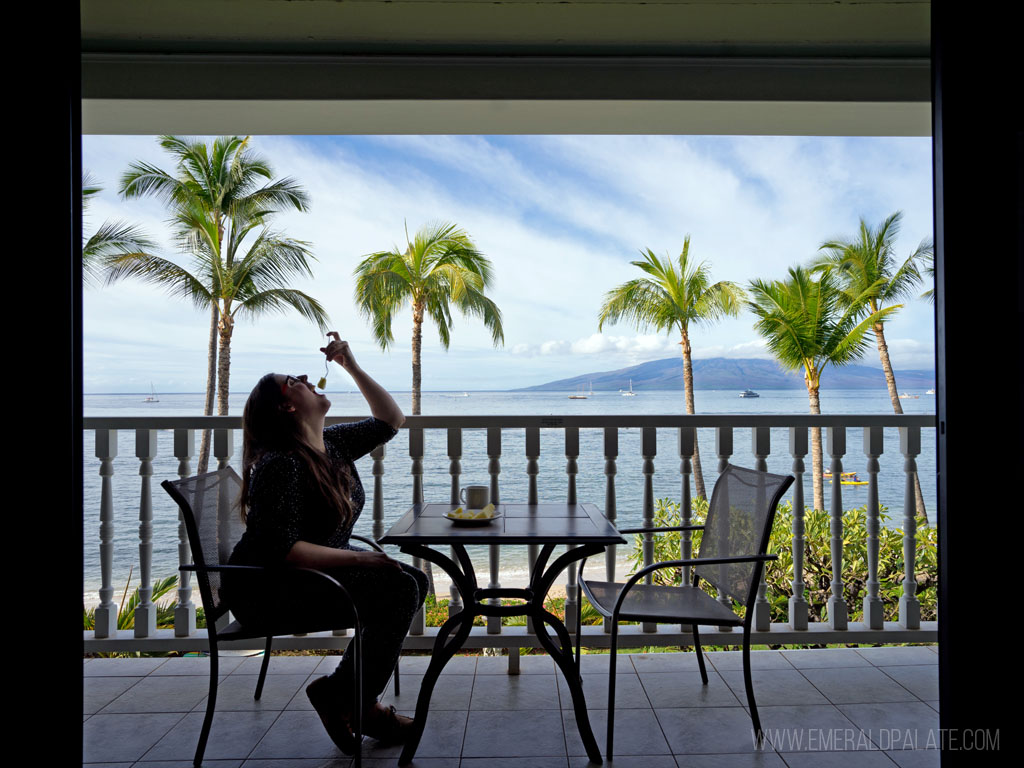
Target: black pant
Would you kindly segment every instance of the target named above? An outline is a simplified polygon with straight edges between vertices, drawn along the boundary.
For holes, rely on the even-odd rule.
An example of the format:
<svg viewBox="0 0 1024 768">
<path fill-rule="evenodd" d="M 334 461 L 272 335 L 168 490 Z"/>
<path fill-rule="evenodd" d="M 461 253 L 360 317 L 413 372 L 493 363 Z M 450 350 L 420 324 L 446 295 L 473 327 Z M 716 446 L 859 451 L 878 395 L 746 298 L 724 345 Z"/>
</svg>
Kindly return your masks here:
<svg viewBox="0 0 1024 768">
<path fill-rule="evenodd" d="M 424 572 L 400 562 L 401 570 L 391 567 L 368 568 L 359 566 L 334 568 L 325 571 L 345 588 L 355 605 L 362 628 L 363 703 L 367 707 L 373 704 L 386 685 L 395 666 L 413 618 L 424 601 L 429 586 Z M 311 573 L 275 571 L 272 580 L 261 578 L 242 587 L 240 580 L 225 580 L 225 596 L 235 617 L 244 625 L 265 625 L 297 632 L 324 631 L 354 626 L 352 613 L 333 586 Z M 350 706 L 355 679 L 353 646 L 351 642 L 336 670 L 329 678 L 341 704 Z"/>
</svg>

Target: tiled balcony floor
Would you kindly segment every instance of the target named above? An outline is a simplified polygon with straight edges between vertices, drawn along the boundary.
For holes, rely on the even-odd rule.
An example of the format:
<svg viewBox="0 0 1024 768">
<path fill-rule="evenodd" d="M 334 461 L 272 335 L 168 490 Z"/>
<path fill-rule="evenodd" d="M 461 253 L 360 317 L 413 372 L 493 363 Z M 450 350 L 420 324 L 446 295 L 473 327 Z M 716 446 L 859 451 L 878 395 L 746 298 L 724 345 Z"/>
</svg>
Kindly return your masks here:
<svg viewBox="0 0 1024 768">
<path fill-rule="evenodd" d="M 763 724 L 773 744 L 754 751 L 738 652 L 709 653 L 709 686 L 702 687 L 694 653 L 620 655 L 617 672 L 616 758 L 611 765 L 650 768 L 830 767 L 939 766 L 939 751 L 926 748 L 939 729 L 936 646 L 753 652 L 754 684 Z M 579 768 L 588 765 L 575 725 L 567 690 L 548 656 L 523 657 L 521 675 L 507 676 L 507 659 L 500 657 L 455 657 L 435 689 L 426 729 L 414 765 L 423 768 Z M 175 659 L 92 659 L 84 661 L 84 756 L 87 765 L 150 768 L 186 768 L 191 762 L 203 716 L 208 680 L 208 661 L 197 658 Z M 335 657 L 273 657 L 261 702 L 252 700 L 260 658 L 222 658 L 217 711 L 204 765 L 219 768 L 346 768 L 353 762 L 333 746 L 304 695 L 305 684 L 338 664 Z M 582 670 L 592 725 L 603 752 L 607 709 L 608 655 L 585 655 Z M 389 688 L 383 700 L 411 715 L 427 658 L 409 656 L 402 661 L 402 695 L 396 699 Z M 397 766 L 398 747 L 382 748 L 365 741 L 364 766 Z"/>
</svg>

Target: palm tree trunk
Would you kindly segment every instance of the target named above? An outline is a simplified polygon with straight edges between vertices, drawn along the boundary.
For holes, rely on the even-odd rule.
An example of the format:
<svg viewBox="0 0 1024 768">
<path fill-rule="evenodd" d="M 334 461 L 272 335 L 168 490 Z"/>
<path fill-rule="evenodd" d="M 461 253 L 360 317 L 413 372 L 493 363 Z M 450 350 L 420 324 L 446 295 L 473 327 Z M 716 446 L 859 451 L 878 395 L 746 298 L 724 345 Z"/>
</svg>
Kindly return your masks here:
<svg viewBox="0 0 1024 768">
<path fill-rule="evenodd" d="M 814 506 L 815 510 L 825 510 L 823 487 L 823 460 L 821 427 L 812 427 L 811 432 L 812 469 Z M 810 413 L 820 415 L 820 409 L 819 390 L 818 386 L 813 386 L 808 380 L 807 385 L 809 395 Z"/>
<path fill-rule="evenodd" d="M 215 301 L 211 306 L 210 330 L 208 344 L 208 361 L 206 389 L 203 414 L 208 416 L 213 414 L 213 410 L 215 395 L 217 367 L 217 344 L 219 311 Z M 209 456 L 211 448 L 211 430 L 205 429 L 202 433 L 199 456 L 197 466 L 197 474 L 201 474 L 207 471 Z"/>
<path fill-rule="evenodd" d="M 682 348 L 684 375 L 684 397 L 687 414 L 693 415 L 695 411 L 691 353 L 687 330 L 683 329 L 681 333 L 682 339 L 680 343 Z M 694 440 L 693 471 L 695 482 L 695 493 L 698 498 L 706 499 L 706 491 L 701 466 L 697 434 L 695 429 Z"/>
<path fill-rule="evenodd" d="M 884 326 L 880 323 L 875 323 L 874 328 L 879 355 L 885 376 L 886 382 L 894 413 L 902 415 L 903 411 L 900 401 L 884 335 Z M 926 510 L 918 474 L 915 471 L 914 478 L 917 515 L 926 516 Z"/>
<path fill-rule="evenodd" d="M 876 341 L 891 403 L 896 414 L 902 414 L 903 410 L 900 403 L 886 343 L 884 336 L 883 325 L 880 323 L 876 323 L 873 329 L 876 337 Z"/>
<path fill-rule="evenodd" d="M 413 415 L 421 415 L 421 361 L 422 327 L 424 312 L 424 303 L 421 299 L 413 302 L 413 318 L 414 322 L 412 344 L 412 411 Z M 435 589 L 431 563 L 425 560 L 413 563 L 423 568 L 428 580 L 428 594 L 436 594 Z"/>
<path fill-rule="evenodd" d="M 228 415 L 229 411 L 230 347 L 233 330 L 233 319 L 226 306 L 218 326 L 219 334 L 219 343 L 217 369 L 218 373 L 217 392 L 217 415 Z"/>
<path fill-rule="evenodd" d="M 424 314 L 424 303 L 422 299 L 414 302 L 413 307 L 413 317 L 412 360 L 412 415 L 420 415 L 421 411 L 421 356 L 422 326 Z"/>
</svg>

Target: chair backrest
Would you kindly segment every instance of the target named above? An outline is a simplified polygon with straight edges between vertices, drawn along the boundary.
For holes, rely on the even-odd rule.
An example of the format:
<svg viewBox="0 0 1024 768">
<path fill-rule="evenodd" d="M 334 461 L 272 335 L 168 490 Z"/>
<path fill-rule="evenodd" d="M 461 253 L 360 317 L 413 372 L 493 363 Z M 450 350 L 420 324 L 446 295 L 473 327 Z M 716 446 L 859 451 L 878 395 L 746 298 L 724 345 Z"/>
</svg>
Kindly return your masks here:
<svg viewBox="0 0 1024 768">
<path fill-rule="evenodd" d="M 778 503 L 795 478 L 790 475 L 777 475 L 739 467 L 729 464 L 715 484 L 697 558 L 722 558 L 766 553 Z M 745 605 L 752 604 L 763 564 L 754 562 L 745 563 L 696 565 L 693 569 L 697 575 L 715 587 L 718 591 Z"/>
<path fill-rule="evenodd" d="M 227 611 L 221 596 L 221 573 L 207 571 L 207 566 L 227 563 L 235 545 L 245 530 L 238 504 L 242 482 L 234 470 L 230 467 L 175 481 L 165 481 L 160 484 L 178 504 L 185 523 L 207 622 L 214 622 Z"/>
</svg>

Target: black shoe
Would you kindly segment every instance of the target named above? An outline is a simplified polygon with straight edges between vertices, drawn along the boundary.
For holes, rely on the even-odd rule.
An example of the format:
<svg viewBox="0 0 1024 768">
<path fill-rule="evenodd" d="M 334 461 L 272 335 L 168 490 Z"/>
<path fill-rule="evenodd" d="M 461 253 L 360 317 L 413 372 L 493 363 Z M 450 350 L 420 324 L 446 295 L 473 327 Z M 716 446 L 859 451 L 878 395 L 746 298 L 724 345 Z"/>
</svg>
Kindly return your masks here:
<svg viewBox="0 0 1024 768">
<path fill-rule="evenodd" d="M 335 696 L 330 691 L 331 686 L 326 676 L 316 679 L 306 687 L 306 694 L 322 722 L 329 736 L 339 749 L 346 755 L 352 755 L 356 753 L 357 743 L 351 725 L 352 716 L 339 705 Z"/>
<path fill-rule="evenodd" d="M 396 713 L 394 705 L 389 707 L 376 703 L 368 712 L 365 718 L 365 734 L 376 739 L 382 744 L 404 744 L 413 731 L 414 719 Z"/>
</svg>

